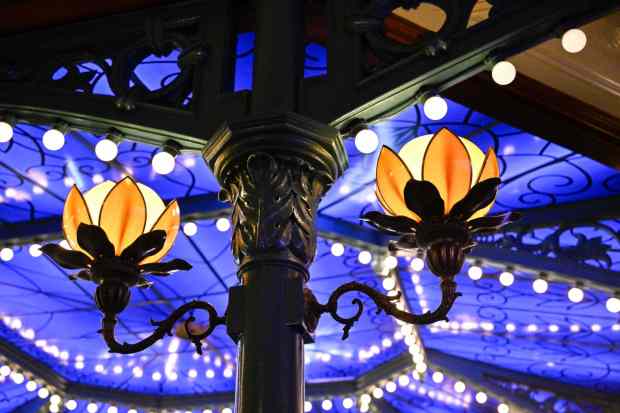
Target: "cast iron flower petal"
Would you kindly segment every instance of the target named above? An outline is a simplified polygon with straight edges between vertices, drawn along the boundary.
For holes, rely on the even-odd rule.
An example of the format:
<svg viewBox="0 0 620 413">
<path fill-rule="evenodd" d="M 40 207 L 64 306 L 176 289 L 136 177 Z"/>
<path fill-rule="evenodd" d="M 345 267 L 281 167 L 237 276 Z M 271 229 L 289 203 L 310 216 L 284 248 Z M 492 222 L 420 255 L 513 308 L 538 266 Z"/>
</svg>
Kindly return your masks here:
<svg viewBox="0 0 620 413">
<path fill-rule="evenodd" d="M 169 275 L 170 272 L 182 270 L 185 271 L 189 270 L 193 267 L 188 263 L 181 259 L 174 259 L 164 263 L 152 263 L 141 265 L 139 268 L 142 273 L 149 273 L 155 275 Z"/>
<path fill-rule="evenodd" d="M 423 222 L 436 218 L 442 217 L 444 210 L 444 202 L 435 186 L 430 181 L 419 181 L 411 178 L 406 185 L 404 191 L 405 201 L 408 208 L 422 218 Z"/>
<path fill-rule="evenodd" d="M 454 205 L 448 215 L 449 219 L 460 221 L 465 221 L 468 219 L 477 211 L 484 208 L 494 201 L 498 188 L 501 182 L 499 178 L 491 178 L 478 183 L 468 192 L 466 196 Z"/>
<path fill-rule="evenodd" d="M 503 227 L 519 219 L 520 218 L 520 214 L 516 212 L 506 212 L 506 213 L 474 219 L 468 222 L 468 227 L 471 233 L 492 233 L 497 231 Z"/>
<path fill-rule="evenodd" d="M 88 267 L 92 261 L 87 255 L 79 251 L 68 250 L 56 244 L 46 244 L 40 248 L 42 252 L 63 268 L 70 269 L 79 269 Z"/>
<path fill-rule="evenodd" d="M 402 216 L 390 216 L 376 211 L 372 211 L 365 214 L 362 219 L 380 230 L 395 234 L 400 234 L 413 233 L 417 230 L 418 223 L 410 218 Z"/>
<path fill-rule="evenodd" d="M 94 225 L 89 225 L 83 223 L 79 225 L 77 233 L 77 238 L 79 246 L 95 259 L 106 257 L 111 257 L 115 255 L 114 247 L 108 238 L 105 232 L 101 227 Z"/>
<path fill-rule="evenodd" d="M 142 261 L 146 257 L 151 256 L 159 252 L 164 246 L 166 239 L 166 231 L 160 230 L 155 230 L 144 234 L 139 237 L 121 253 L 121 259 L 135 263 Z"/>
</svg>

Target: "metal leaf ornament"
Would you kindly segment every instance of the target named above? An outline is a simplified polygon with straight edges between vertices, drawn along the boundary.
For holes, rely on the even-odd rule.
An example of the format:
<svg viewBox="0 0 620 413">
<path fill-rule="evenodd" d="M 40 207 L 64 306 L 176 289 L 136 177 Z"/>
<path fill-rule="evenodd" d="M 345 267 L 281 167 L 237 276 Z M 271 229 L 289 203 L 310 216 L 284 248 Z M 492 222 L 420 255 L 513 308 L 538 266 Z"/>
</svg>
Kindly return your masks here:
<svg viewBox="0 0 620 413">
<path fill-rule="evenodd" d="M 489 149 L 485 155 L 471 142 L 454 134 L 447 129 L 443 129 L 435 134 L 415 139 L 406 144 L 398 154 L 386 146 L 382 148 L 377 164 L 377 197 L 387 214 L 375 211 L 364 214 L 363 219 L 380 230 L 402 237 L 389 246 L 396 250 L 426 249 L 429 267 L 436 275 L 450 279 L 459 272 L 464 260 L 464 254 L 470 251 L 473 246 L 472 235 L 478 233 L 491 233 L 518 219 L 517 213 L 506 213 L 493 216 L 485 216 L 493 205 L 500 183 L 498 162 L 493 150 Z"/>
<path fill-rule="evenodd" d="M 162 264 L 160 261 L 170 249 L 177 234 L 180 223 L 180 216 L 177 202 L 173 201 L 166 206 L 160 198 L 149 188 L 137 183 L 132 178 L 125 178 L 116 184 L 106 181 L 83 194 L 74 185 L 67 198 L 63 213 L 63 228 L 66 238 L 72 249 L 68 250 L 56 244 L 46 244 L 40 250 L 60 266 L 69 269 L 82 269 L 72 279 L 79 278 L 94 282 L 100 285 L 107 281 L 123 284 L 128 287 L 135 286 L 146 287 L 152 284 L 143 277 L 148 274 L 160 276 L 166 276 L 174 271 L 191 269 L 191 265 L 179 258 Z"/>
</svg>

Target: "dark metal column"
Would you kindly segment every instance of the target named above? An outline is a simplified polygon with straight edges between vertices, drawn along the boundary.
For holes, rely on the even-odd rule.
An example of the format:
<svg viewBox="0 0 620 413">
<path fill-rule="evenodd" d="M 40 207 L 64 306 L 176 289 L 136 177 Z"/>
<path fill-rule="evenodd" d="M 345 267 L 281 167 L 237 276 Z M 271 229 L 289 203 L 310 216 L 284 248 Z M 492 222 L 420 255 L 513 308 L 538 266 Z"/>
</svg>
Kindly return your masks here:
<svg viewBox="0 0 620 413">
<path fill-rule="evenodd" d="M 295 114 L 283 114 L 250 119 L 225 125 L 210 141 L 203 155 L 223 188 L 221 196 L 233 205 L 232 221 L 234 226 L 232 248 L 239 265 L 239 276 L 243 287 L 233 290 L 228 312 L 230 335 L 239 339 L 239 351 L 236 405 L 236 413 L 302 413 L 304 398 L 304 380 L 303 343 L 309 336 L 304 323 L 304 286 L 309 277 L 307 269 L 314 258 L 316 246 L 315 216 L 318 204 L 323 194 L 342 173 L 347 164 L 346 153 L 336 130 Z"/>
</svg>

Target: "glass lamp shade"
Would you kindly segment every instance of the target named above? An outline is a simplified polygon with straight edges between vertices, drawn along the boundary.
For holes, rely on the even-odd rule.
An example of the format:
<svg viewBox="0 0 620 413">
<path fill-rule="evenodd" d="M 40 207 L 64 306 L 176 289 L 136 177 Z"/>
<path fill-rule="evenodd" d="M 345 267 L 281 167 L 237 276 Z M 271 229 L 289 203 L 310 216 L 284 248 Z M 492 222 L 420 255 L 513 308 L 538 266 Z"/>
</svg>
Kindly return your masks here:
<svg viewBox="0 0 620 413">
<path fill-rule="evenodd" d="M 420 218 L 407 207 L 404 197 L 404 189 L 408 181 L 412 178 L 419 181 L 429 181 L 436 187 L 444 203 L 444 213 L 447 214 L 456 203 L 465 197 L 472 187 L 479 182 L 499 176 L 499 165 L 493 149 L 489 149 L 485 155 L 473 142 L 455 135 L 445 128 L 433 135 L 426 135 L 413 139 L 403 146 L 398 154 L 386 147 L 382 148 L 377 164 L 377 198 L 385 210 L 391 215 L 408 217 L 420 222 Z M 488 206 L 475 212 L 469 219 L 474 219 L 486 215 L 493 205 L 492 201 Z"/>
<path fill-rule="evenodd" d="M 88 255 L 79 245 L 77 239 L 77 230 L 81 223 L 97 225 L 103 229 L 115 249 L 115 254 L 118 255 L 144 233 L 156 230 L 164 230 L 166 234 L 165 244 L 161 251 L 144 259 L 140 264 L 159 262 L 167 253 L 173 244 L 179 230 L 180 222 L 180 211 L 177 201 L 172 201 L 166 206 L 159 196 L 151 188 L 136 182 L 129 176 L 116 183 L 109 181 L 103 182 L 82 194 L 76 186 L 72 188 L 66 200 L 63 215 L 63 229 L 66 239 L 73 250 L 81 251 Z"/>
</svg>

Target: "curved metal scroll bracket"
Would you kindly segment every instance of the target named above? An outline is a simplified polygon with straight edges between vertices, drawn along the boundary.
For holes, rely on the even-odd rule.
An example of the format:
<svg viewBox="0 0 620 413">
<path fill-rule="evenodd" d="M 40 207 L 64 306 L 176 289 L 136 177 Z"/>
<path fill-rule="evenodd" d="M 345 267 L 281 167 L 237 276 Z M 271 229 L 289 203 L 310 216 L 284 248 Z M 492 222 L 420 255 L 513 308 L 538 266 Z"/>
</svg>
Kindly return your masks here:
<svg viewBox="0 0 620 413">
<path fill-rule="evenodd" d="M 206 330 L 198 334 L 193 333 L 190 328 L 191 323 L 195 321 L 195 317 L 191 314 L 184 322 L 184 328 L 188 338 L 195 345 L 197 353 L 202 354 L 202 340 L 210 336 L 216 327 L 226 323 L 226 315 L 219 316 L 214 306 L 207 302 L 201 301 L 192 301 L 184 304 L 172 312 L 166 319 L 159 321 L 151 320 L 151 324 L 157 328 L 149 336 L 135 343 L 119 343 L 115 336 L 115 328 L 117 321 L 117 316 L 126 306 L 129 300 L 129 290 L 125 285 L 116 283 L 104 283 L 98 287 L 95 297 L 98 306 L 104 315 L 102 322 L 102 328 L 99 332 L 103 337 L 111 352 L 115 353 L 128 354 L 136 353 L 144 350 L 166 336 L 172 336 L 172 331 L 176 323 L 183 318 L 186 314 L 195 310 L 203 310 L 209 313 L 209 323 Z"/>
<path fill-rule="evenodd" d="M 331 295 L 326 304 L 320 304 L 308 289 L 306 293 L 306 318 L 314 321 L 314 326 L 318 325 L 318 320 L 322 314 L 329 313 L 338 322 L 344 325 L 342 340 L 347 339 L 351 328 L 360 318 L 365 306 L 359 298 L 354 298 L 351 303 L 357 306 L 355 314 L 349 317 L 344 317 L 338 314 L 338 301 L 344 294 L 355 291 L 363 293 L 373 300 L 377 307 L 377 315 L 382 311 L 406 323 L 419 325 L 432 323 L 448 319 L 447 315 L 456 300 L 461 294 L 456 291 L 456 283 L 450 278 L 444 278 L 441 283 L 442 299 L 440 305 L 433 311 L 419 315 L 400 310 L 395 303 L 401 298 L 401 293 L 391 296 L 385 295 L 366 285 L 356 282 L 347 283 L 337 288 Z"/>
</svg>

